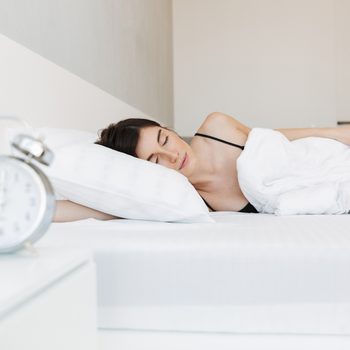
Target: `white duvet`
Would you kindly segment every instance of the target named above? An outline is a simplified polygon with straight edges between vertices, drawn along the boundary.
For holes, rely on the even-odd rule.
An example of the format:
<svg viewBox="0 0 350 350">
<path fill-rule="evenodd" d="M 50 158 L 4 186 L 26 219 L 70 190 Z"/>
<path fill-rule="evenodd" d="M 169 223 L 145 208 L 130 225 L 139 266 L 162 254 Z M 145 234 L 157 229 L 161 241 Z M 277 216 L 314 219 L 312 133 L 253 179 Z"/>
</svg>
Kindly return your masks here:
<svg viewBox="0 0 350 350">
<path fill-rule="evenodd" d="M 256 128 L 251 130 L 244 150 L 237 161 L 238 180 L 243 193 L 259 212 L 272 213 L 279 215 L 306 214 L 343 214 L 349 212 L 350 208 L 350 147 L 331 139 L 310 137 L 296 140 L 291 142 L 282 133 L 269 129 Z"/>
</svg>

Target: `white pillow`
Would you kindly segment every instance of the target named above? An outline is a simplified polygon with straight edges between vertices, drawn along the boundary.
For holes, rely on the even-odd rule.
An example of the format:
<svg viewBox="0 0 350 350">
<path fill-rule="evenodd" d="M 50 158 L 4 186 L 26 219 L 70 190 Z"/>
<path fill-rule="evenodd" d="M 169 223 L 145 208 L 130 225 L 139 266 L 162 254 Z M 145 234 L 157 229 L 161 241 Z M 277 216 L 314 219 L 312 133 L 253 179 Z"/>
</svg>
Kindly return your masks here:
<svg viewBox="0 0 350 350">
<path fill-rule="evenodd" d="M 89 144 L 94 143 L 97 138 L 97 135 L 93 133 L 81 130 L 72 129 L 54 128 L 35 128 L 29 129 L 22 127 L 20 128 L 6 127 L 3 132 L 4 142 L 2 142 L 3 146 L 1 149 L 1 153 L 12 153 L 13 151 L 10 146 L 11 141 L 14 137 L 16 135 L 20 133 L 32 135 L 32 136 L 43 139 L 44 143 L 52 150 L 54 151 L 62 147 L 67 146 L 74 144 L 81 143 Z"/>
<path fill-rule="evenodd" d="M 112 215 L 124 218 L 161 221 L 202 222 L 213 222 L 209 215 L 207 207 L 195 189 L 183 175 L 177 172 L 153 163 L 136 158 L 93 143 L 97 137 L 95 134 L 74 130 L 41 128 L 35 131 L 44 135 L 46 144 L 55 152 L 55 158 L 50 167 L 40 166 L 49 177 L 57 194 L 72 201 Z"/>
</svg>

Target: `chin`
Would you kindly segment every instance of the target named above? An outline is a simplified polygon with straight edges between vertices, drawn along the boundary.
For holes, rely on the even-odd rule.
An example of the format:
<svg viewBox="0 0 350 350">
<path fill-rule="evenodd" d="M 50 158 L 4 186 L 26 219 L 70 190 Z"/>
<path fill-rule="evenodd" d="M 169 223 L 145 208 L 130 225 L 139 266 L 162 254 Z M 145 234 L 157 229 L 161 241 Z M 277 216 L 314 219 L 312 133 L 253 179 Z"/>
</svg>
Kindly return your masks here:
<svg viewBox="0 0 350 350">
<path fill-rule="evenodd" d="M 187 178 L 188 178 L 189 174 L 189 171 L 188 167 L 185 168 L 178 171 Z"/>
</svg>

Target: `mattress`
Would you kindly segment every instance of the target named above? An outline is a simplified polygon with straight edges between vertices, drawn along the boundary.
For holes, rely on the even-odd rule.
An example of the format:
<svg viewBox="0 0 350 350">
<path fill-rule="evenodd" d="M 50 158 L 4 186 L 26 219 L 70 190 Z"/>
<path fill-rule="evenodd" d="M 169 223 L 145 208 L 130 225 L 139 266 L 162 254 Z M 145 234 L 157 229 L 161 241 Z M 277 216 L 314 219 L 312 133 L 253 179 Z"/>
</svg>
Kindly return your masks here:
<svg viewBox="0 0 350 350">
<path fill-rule="evenodd" d="M 263 214 L 225 213 L 211 213 L 216 223 L 196 224 L 165 223 L 129 220 L 100 221 L 91 219 L 68 223 L 53 223 L 48 232 L 38 245 L 53 245 L 86 248 L 92 251 L 97 265 L 99 327 L 109 329 L 131 329 L 249 333 L 328 334 L 350 334 L 350 215 L 328 216 L 278 216 Z"/>
</svg>

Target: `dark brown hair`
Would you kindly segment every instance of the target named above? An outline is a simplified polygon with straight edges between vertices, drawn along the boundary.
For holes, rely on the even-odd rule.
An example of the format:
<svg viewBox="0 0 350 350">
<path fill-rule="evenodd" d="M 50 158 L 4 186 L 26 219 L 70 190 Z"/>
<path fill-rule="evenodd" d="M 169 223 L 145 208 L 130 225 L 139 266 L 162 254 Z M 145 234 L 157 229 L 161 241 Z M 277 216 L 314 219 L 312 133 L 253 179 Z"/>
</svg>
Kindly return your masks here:
<svg viewBox="0 0 350 350">
<path fill-rule="evenodd" d="M 152 120 L 139 118 L 130 118 L 117 122 L 119 123 L 113 123 L 103 129 L 99 131 L 99 139 L 95 143 L 132 156 L 137 157 L 136 153 L 136 149 L 139 138 L 140 130 L 142 128 L 155 126 L 162 127 L 159 123 Z"/>
</svg>

